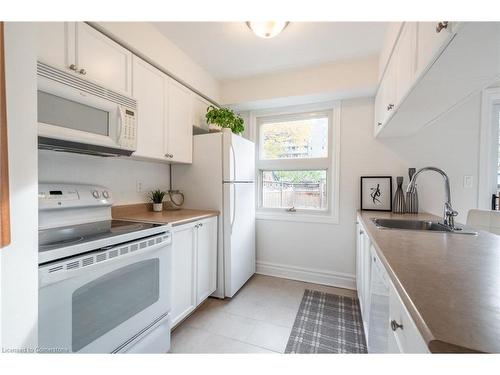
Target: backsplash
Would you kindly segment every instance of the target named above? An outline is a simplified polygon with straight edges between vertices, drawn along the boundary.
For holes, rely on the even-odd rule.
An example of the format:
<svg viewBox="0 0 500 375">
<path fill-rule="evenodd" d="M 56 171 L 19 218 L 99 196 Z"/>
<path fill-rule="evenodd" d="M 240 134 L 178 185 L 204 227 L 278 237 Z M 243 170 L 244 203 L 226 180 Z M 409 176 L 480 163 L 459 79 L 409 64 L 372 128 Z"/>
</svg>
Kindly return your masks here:
<svg viewBox="0 0 500 375">
<path fill-rule="evenodd" d="M 169 186 L 169 166 L 165 164 L 145 161 L 138 161 L 127 158 L 108 158 L 39 150 L 38 155 L 38 170 L 39 182 L 61 182 L 78 183 L 99 184 L 107 187 L 112 191 L 115 204 L 128 204 L 146 202 L 147 193 L 154 188 L 167 190 Z M 142 191 L 138 193 L 138 183 L 142 184 Z"/>
</svg>

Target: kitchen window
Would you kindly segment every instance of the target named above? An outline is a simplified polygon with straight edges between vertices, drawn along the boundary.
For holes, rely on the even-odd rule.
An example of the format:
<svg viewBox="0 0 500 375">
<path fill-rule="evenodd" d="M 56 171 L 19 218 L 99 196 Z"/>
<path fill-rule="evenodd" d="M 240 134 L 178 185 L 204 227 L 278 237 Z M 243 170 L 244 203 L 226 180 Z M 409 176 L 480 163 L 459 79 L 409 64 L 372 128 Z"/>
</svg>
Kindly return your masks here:
<svg viewBox="0 0 500 375">
<path fill-rule="evenodd" d="M 257 175 L 258 179 L 257 218 L 266 219 L 336 223 L 338 219 L 338 202 L 339 124 L 340 109 L 337 103 L 331 103 L 327 106 L 296 107 L 270 112 L 255 114 L 257 145 Z"/>
</svg>

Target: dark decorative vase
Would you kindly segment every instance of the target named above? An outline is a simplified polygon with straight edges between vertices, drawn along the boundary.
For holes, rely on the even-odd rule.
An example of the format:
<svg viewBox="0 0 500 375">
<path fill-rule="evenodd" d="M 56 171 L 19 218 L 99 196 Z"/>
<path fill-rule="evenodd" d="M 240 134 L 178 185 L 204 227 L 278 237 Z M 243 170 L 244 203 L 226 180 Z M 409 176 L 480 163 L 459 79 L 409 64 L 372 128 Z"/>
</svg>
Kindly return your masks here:
<svg viewBox="0 0 500 375">
<path fill-rule="evenodd" d="M 407 192 L 406 195 L 406 212 L 408 213 L 417 214 L 418 212 L 418 194 L 416 184 L 413 192 Z M 408 172 L 409 174 L 410 182 L 417 169 L 413 168 L 409 168 Z"/>
<path fill-rule="evenodd" d="M 397 189 L 394 197 L 393 206 L 393 212 L 396 213 L 405 213 L 406 211 L 405 198 L 402 188 L 403 181 L 403 177 L 397 177 Z"/>
</svg>

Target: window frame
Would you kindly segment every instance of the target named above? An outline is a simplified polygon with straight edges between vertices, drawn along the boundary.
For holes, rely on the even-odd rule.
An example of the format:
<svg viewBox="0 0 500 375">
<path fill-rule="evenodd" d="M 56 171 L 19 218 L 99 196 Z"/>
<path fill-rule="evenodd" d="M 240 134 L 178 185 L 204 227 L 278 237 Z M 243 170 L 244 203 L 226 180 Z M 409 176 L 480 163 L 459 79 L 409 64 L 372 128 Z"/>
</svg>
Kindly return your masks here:
<svg viewBox="0 0 500 375">
<path fill-rule="evenodd" d="M 266 110 L 252 113 L 252 120 L 255 129 L 256 157 L 256 180 L 257 184 L 256 193 L 256 216 L 258 220 L 272 220 L 325 223 L 334 224 L 339 224 L 339 187 L 340 165 L 340 101 L 297 106 Z M 323 158 L 260 159 L 263 140 L 260 139 L 262 123 L 284 119 L 297 120 L 308 118 L 315 118 L 321 115 L 325 115 L 329 118 L 328 131 L 328 156 Z M 296 208 L 296 212 L 290 212 L 285 208 L 270 208 L 262 207 L 263 187 L 262 171 L 269 171 L 272 170 L 326 170 L 327 178 L 327 209 L 302 209 Z"/>
</svg>

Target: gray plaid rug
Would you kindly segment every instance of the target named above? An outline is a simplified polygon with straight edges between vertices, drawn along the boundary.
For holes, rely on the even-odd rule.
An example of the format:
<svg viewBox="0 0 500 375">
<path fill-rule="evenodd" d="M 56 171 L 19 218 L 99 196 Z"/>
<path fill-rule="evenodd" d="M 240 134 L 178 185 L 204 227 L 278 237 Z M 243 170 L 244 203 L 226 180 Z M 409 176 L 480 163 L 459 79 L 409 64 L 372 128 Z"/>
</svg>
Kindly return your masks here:
<svg viewBox="0 0 500 375">
<path fill-rule="evenodd" d="M 360 311 L 357 299 L 310 290 L 306 289 L 284 353 L 367 353 L 367 350 Z"/>
</svg>

